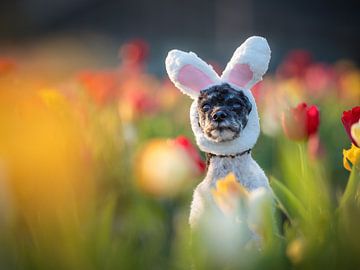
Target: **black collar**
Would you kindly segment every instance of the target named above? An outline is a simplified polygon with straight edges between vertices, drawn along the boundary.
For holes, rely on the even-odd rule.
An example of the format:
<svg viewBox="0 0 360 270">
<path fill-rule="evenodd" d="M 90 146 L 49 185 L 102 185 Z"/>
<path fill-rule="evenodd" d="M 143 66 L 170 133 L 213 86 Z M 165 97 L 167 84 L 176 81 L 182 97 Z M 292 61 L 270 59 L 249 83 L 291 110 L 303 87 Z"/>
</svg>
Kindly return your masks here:
<svg viewBox="0 0 360 270">
<path fill-rule="evenodd" d="M 246 154 L 250 154 L 250 153 L 252 149 L 250 149 L 252 148 L 248 149 L 242 152 L 231 155 L 218 155 L 211 153 L 206 153 L 207 161 L 207 165 L 209 165 L 210 159 L 213 157 L 218 157 L 223 158 L 227 157 L 234 158 L 240 156 L 242 156 Z"/>
</svg>

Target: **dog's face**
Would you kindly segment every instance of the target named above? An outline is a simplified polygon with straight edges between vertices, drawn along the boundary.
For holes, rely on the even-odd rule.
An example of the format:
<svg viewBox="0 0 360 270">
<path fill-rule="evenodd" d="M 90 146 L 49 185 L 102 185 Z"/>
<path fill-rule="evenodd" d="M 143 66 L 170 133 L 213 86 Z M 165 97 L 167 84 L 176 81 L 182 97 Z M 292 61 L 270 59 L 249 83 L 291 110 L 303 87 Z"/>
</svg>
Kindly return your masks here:
<svg viewBox="0 0 360 270">
<path fill-rule="evenodd" d="M 202 89 L 198 98 L 197 107 L 199 125 L 206 137 L 210 140 L 216 142 L 224 142 L 233 140 L 239 136 L 241 132 L 246 126 L 248 121 L 248 117 L 252 109 L 252 106 L 249 100 L 242 91 L 238 91 L 234 89 L 228 84 L 225 84 L 214 86 L 204 90 Z"/>
</svg>

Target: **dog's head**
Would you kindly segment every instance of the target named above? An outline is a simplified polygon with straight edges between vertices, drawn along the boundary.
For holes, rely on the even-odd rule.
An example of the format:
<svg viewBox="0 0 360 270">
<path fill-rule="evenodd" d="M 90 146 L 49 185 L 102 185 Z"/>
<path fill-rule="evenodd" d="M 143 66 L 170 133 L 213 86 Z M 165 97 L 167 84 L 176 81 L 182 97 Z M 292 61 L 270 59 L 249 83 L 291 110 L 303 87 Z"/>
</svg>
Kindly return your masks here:
<svg viewBox="0 0 360 270">
<path fill-rule="evenodd" d="M 197 103 L 197 110 L 199 122 L 199 125 L 206 137 L 210 140 L 216 142 L 221 142 L 230 141 L 240 136 L 240 133 L 247 125 L 249 115 L 252 109 L 252 106 L 249 100 L 242 91 L 237 91 L 228 84 L 224 83 L 225 84 L 213 86 L 207 89 L 201 90 Z"/>
<path fill-rule="evenodd" d="M 170 51 L 166 59 L 166 69 L 171 80 L 182 92 L 190 96 L 194 101 L 191 107 L 190 115 L 191 123 L 198 145 L 203 151 L 218 154 L 234 154 L 253 147 L 259 135 L 260 130 L 257 110 L 254 98 L 250 90 L 252 86 L 262 79 L 262 75 L 266 72 L 270 58 L 270 49 L 266 40 L 261 37 L 251 37 L 244 42 L 235 52 L 221 76 L 219 77 L 211 66 L 207 64 L 191 52 L 187 53 L 177 50 Z"/>
</svg>

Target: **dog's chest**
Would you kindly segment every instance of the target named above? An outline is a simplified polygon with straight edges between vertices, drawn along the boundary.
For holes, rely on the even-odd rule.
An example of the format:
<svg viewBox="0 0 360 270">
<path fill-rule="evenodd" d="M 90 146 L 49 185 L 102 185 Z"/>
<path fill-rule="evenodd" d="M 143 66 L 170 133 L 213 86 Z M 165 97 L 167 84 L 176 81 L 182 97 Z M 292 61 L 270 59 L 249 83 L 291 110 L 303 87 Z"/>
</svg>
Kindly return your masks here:
<svg viewBox="0 0 360 270">
<path fill-rule="evenodd" d="M 255 189 L 262 186 L 267 186 L 267 182 L 262 181 L 263 177 L 263 172 L 256 162 L 252 159 L 250 155 L 235 157 L 215 157 L 211 158 L 209 167 L 208 172 L 206 177 L 213 187 L 219 179 L 223 178 L 230 173 L 234 173 L 237 179 L 246 189 L 251 190 Z"/>
</svg>

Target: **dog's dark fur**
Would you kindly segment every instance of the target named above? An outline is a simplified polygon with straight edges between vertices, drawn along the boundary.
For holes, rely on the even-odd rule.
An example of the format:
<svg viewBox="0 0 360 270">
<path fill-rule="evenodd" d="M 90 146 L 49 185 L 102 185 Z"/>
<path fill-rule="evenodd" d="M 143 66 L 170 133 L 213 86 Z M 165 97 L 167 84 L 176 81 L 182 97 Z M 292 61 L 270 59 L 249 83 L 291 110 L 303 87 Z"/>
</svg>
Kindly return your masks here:
<svg viewBox="0 0 360 270">
<path fill-rule="evenodd" d="M 248 116 L 252 109 L 252 106 L 249 100 L 242 91 L 234 90 L 229 84 L 225 83 L 221 85 L 217 85 L 201 91 L 198 100 L 198 105 L 197 109 L 199 117 L 199 125 L 209 139 L 218 142 L 232 140 L 239 136 L 240 132 L 244 129 L 248 121 Z"/>
</svg>

